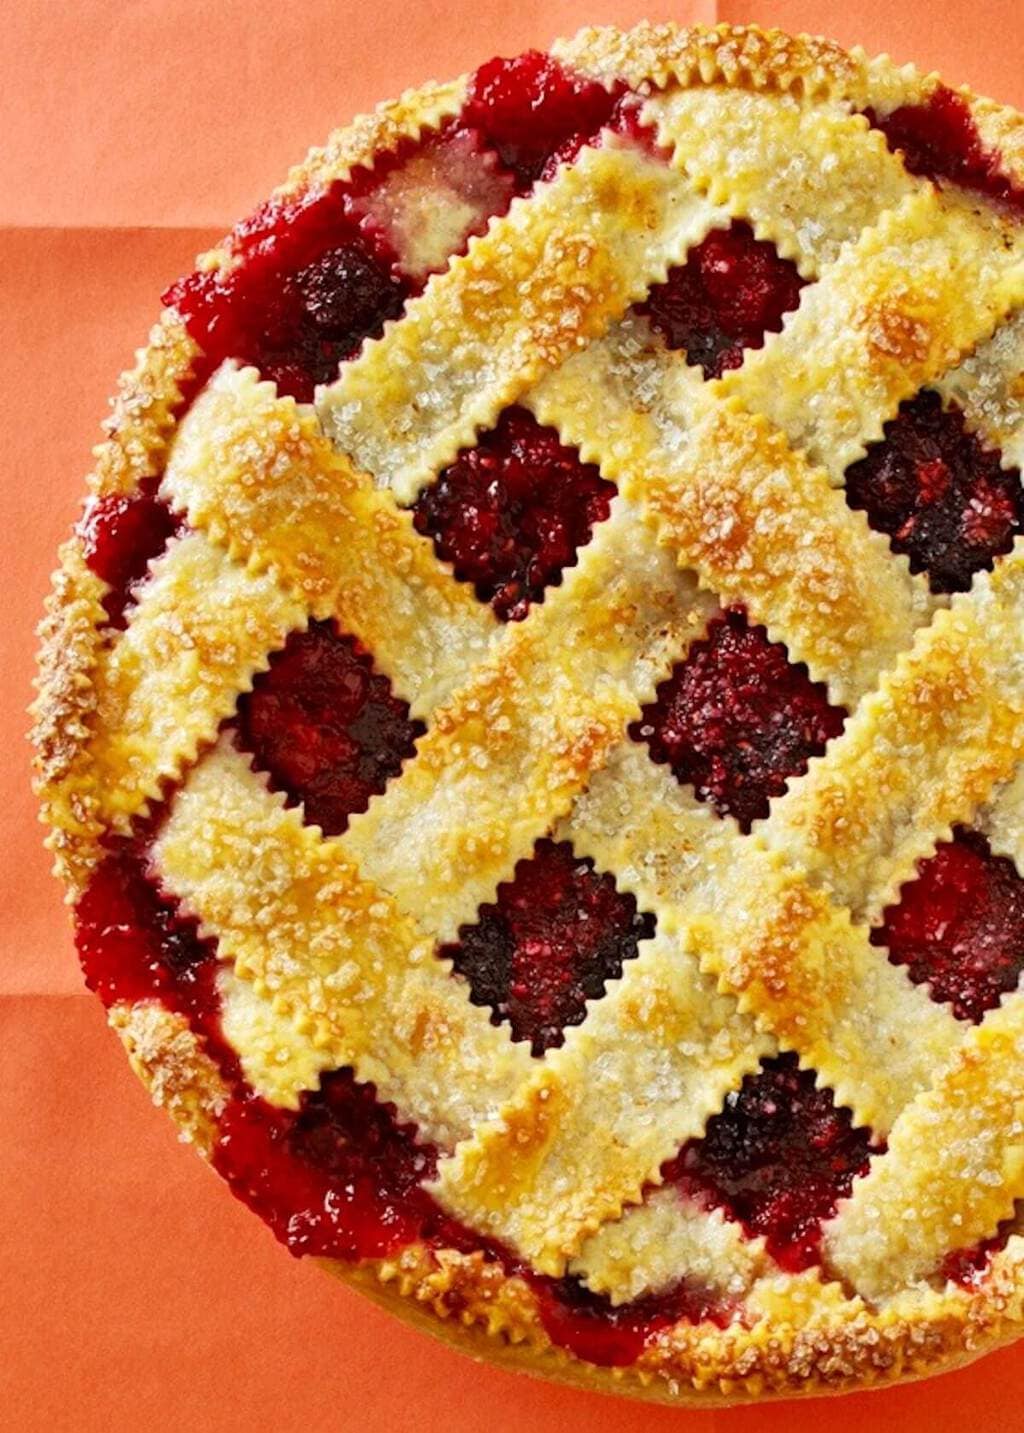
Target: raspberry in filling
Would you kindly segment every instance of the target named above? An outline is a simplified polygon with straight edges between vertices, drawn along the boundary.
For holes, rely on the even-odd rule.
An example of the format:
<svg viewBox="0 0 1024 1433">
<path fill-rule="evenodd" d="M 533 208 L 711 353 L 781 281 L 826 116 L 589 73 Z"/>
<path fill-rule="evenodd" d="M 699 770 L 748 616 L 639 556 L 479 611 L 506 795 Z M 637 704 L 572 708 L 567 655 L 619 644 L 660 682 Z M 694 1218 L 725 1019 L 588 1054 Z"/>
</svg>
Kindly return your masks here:
<svg viewBox="0 0 1024 1433">
<path fill-rule="evenodd" d="M 1018 211 L 1024 212 L 1024 189 L 1003 171 L 1001 156 L 983 145 L 969 106 L 964 98 L 945 86 L 939 86 L 926 102 L 902 107 L 885 116 L 878 116 L 873 110 L 865 112 L 869 122 L 883 133 L 890 148 L 902 153 L 904 164 L 911 173 L 933 179 L 944 179 L 977 191 Z"/>
<path fill-rule="evenodd" d="M 694 1322 L 710 1319 L 722 1325 L 726 1320 L 727 1310 L 708 1293 L 684 1280 L 669 1290 L 615 1306 L 605 1296 L 594 1293 L 573 1276 L 554 1281 L 534 1276 L 528 1279 L 537 1296 L 541 1321 L 553 1343 L 594 1364 L 607 1367 L 627 1366 L 635 1362 L 652 1336 L 682 1319 Z"/>
<path fill-rule="evenodd" d="M 951 1003 L 955 1016 L 978 1023 L 1005 993 L 1015 988 L 1024 965 L 1024 882 L 1009 857 L 993 855 L 984 836 L 967 828 L 956 828 L 952 841 L 941 843 L 932 856 L 918 863 L 917 877 L 902 887 L 899 902 L 885 910 L 882 926 L 872 931 L 872 943 L 887 947 L 891 962 L 904 966 L 913 981 L 927 984 L 934 1000 Z"/>
<path fill-rule="evenodd" d="M 789 778 L 805 771 L 809 757 L 823 753 L 827 741 L 841 732 L 846 711 L 829 703 L 824 685 L 811 682 L 803 664 L 790 664 L 783 644 L 769 642 L 763 628 L 749 626 L 742 611 L 732 610 L 710 621 L 706 638 L 691 645 L 688 655 L 658 689 L 657 701 L 643 709 L 642 718 L 629 729 L 633 739 L 648 741 L 653 759 L 670 765 L 678 780 L 691 784 L 700 800 L 711 802 L 719 815 L 732 814 L 747 833 L 753 821 L 768 815 L 770 799 L 783 793 Z"/>
<path fill-rule="evenodd" d="M 610 122 L 621 88 L 610 92 L 598 83 L 570 73 L 549 56 L 534 50 L 511 59 L 494 58 L 479 68 L 471 78 L 459 122 L 478 130 L 508 168 L 515 173 L 522 189 L 528 189 L 541 174 L 551 157 L 559 150 L 571 155 L 573 142 L 584 142 Z"/>
<path fill-rule="evenodd" d="M 254 754 L 256 765 L 268 773 L 273 789 L 285 791 L 289 804 L 303 804 L 305 819 L 330 836 L 346 830 L 349 816 L 365 810 L 372 796 L 380 793 L 410 755 L 425 726 L 410 719 L 408 705 L 393 693 L 388 678 L 374 671 L 371 658 L 352 637 L 339 633 L 331 621 L 312 621 L 306 631 L 291 634 L 284 648 L 272 656 L 268 670 L 256 677 L 252 691 L 238 698 L 237 737 L 240 747 Z"/>
<path fill-rule="evenodd" d="M 889 536 L 894 551 L 908 555 L 913 572 L 927 572 L 933 592 L 967 591 L 976 570 L 991 568 L 994 557 L 1007 553 L 1024 526 L 1024 492 L 1018 470 L 1002 468 L 999 453 L 985 448 L 978 438 L 966 429 L 962 411 L 954 406 L 944 409 L 939 395 L 927 389 L 901 405 L 898 416 L 885 425 L 885 436 L 846 472 L 846 496 L 852 508 L 865 511 L 871 526 Z"/>
<path fill-rule="evenodd" d="M 184 524 L 157 495 L 155 491 L 141 488 L 133 495 L 115 494 L 91 500 L 78 526 L 85 559 L 90 569 L 112 588 L 104 599 L 104 606 L 111 626 L 120 630 L 125 626 L 127 609 L 133 600 L 136 588 L 147 575 L 149 564 L 163 552 L 171 538 L 183 529 Z"/>
<path fill-rule="evenodd" d="M 480 600 L 491 603 L 501 620 L 521 620 L 549 584 L 557 583 L 564 568 L 573 564 L 577 550 L 589 541 L 595 524 L 607 519 L 616 489 L 593 464 L 582 463 L 574 449 L 563 446 L 555 429 L 540 426 L 529 411 L 513 406 L 502 413 L 494 429 L 482 436 L 474 448 L 462 452 L 418 498 L 413 512 L 416 530 L 431 537 L 440 558 L 451 562 L 459 579 L 473 583 Z"/>
<path fill-rule="evenodd" d="M 729 229 L 713 230 L 689 252 L 684 265 L 671 269 L 665 283 L 655 286 L 638 308 L 662 335 L 670 349 L 684 351 L 689 364 L 702 367 L 705 378 L 716 378 L 742 364 L 745 349 L 762 347 L 766 332 L 780 332 L 785 314 L 797 307 L 804 282 L 792 261 L 780 257 L 771 242 L 757 240 L 748 224 L 736 220 Z"/>
<path fill-rule="evenodd" d="M 769 1253 L 785 1268 L 795 1272 L 816 1262 L 822 1222 L 833 1214 L 840 1199 L 849 1195 L 854 1179 L 866 1171 L 870 1155 L 881 1151 L 881 1146 L 872 1146 L 869 1130 L 853 1126 L 849 1110 L 834 1105 L 830 1090 L 816 1088 L 814 1071 L 801 1070 L 792 1052 L 762 1061 L 761 1069 L 745 1078 L 740 1089 L 729 1095 L 721 1112 L 710 1119 L 702 1138 L 688 1142 L 676 1159 L 661 1169 L 665 1181 L 677 1183 L 688 1195 L 718 1205 L 742 1224 L 749 1237 L 764 1236 Z"/>
<path fill-rule="evenodd" d="M 969 1248 L 952 1251 L 943 1259 L 939 1272 L 941 1279 L 950 1281 L 967 1290 L 976 1289 L 983 1282 L 988 1269 L 992 1254 L 1004 1246 L 1005 1238 L 1000 1234 Z"/>
<path fill-rule="evenodd" d="M 445 1218 L 420 1183 L 436 1173 L 437 1152 L 431 1145 L 417 1143 L 414 1126 L 399 1124 L 393 1107 L 378 1102 L 373 1085 L 358 1084 L 349 1069 L 323 1075 L 319 1089 L 302 1095 L 299 1112 L 277 1109 L 254 1097 L 232 1099 L 222 1115 L 213 1163 L 239 1198 L 260 1215 L 293 1254 L 351 1259 L 384 1256 L 434 1231 L 445 1232 Z"/>
<path fill-rule="evenodd" d="M 236 230 L 230 245 L 237 265 L 227 271 L 200 271 L 179 281 L 164 294 L 164 302 L 178 308 L 190 333 L 203 350 L 207 373 L 228 357 L 257 366 L 263 376 L 276 382 L 280 391 L 304 402 L 312 399 L 315 385 L 335 379 L 340 362 L 354 355 L 367 336 L 379 336 L 386 321 L 400 314 L 409 288 L 394 270 L 394 256 L 381 236 L 357 221 L 348 196 L 337 187 L 299 203 L 270 202 Z"/>
<path fill-rule="evenodd" d="M 518 863 L 513 881 L 499 885 L 496 903 L 482 906 L 476 924 L 460 928 L 460 943 L 441 948 L 441 955 L 452 960 L 455 971 L 469 982 L 473 1003 L 492 1007 L 494 1023 L 508 1020 L 514 1040 L 530 1040 L 534 1056 L 563 1043 L 564 1028 L 584 1021 L 587 1001 L 602 996 L 606 982 L 621 976 L 623 962 L 638 954 L 638 942 L 654 935 L 654 917 L 637 911 L 634 897 L 618 892 L 610 875 L 596 873 L 592 860 L 576 858 L 569 843 L 555 843 L 547 839 L 537 842 L 533 856 Z"/>
</svg>

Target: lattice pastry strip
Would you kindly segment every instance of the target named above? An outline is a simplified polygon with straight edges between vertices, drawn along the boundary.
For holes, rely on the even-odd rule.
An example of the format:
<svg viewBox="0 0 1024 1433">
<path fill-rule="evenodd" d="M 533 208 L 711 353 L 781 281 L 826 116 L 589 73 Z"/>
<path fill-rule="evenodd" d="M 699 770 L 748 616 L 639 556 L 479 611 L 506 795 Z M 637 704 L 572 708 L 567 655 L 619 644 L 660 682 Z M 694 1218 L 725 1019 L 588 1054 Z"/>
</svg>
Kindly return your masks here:
<svg viewBox="0 0 1024 1433">
<path fill-rule="evenodd" d="M 710 605 L 661 549 L 641 539 L 641 521 L 635 509 L 620 496 L 577 562 L 525 623 L 513 625 L 447 706 L 437 711 L 400 778 L 353 820 L 340 842 L 351 860 L 442 940 L 451 940 L 514 867 L 569 806 L 617 744 L 675 658 L 704 627 Z M 466 810 L 474 814 L 469 828 L 463 818 Z"/>
<path fill-rule="evenodd" d="M 827 1261 L 859 1292 L 871 1300 L 881 1300 L 910 1285 L 937 1275 L 943 1256 L 993 1234 L 998 1224 L 1012 1215 L 1015 1200 L 1024 1196 L 1024 995 L 1015 992 L 968 1034 L 956 1063 L 910 1104 L 891 1132 L 887 1154 L 875 1160 L 823 1233 Z"/>
<path fill-rule="evenodd" d="M 955 365 L 1024 299 L 1024 242 L 1018 230 L 1003 227 L 992 212 L 982 214 L 930 188 L 915 192 L 844 249 L 819 282 L 803 293 L 800 306 L 775 339 L 718 382 L 720 394 L 738 396 L 748 409 L 767 415 L 815 465 L 824 466 L 838 485 L 849 465 L 882 435 L 883 424 L 905 399 Z"/>
<path fill-rule="evenodd" d="M 160 799 L 164 782 L 174 780 L 195 757 L 200 746 L 214 737 L 219 721 L 233 712 L 239 693 L 249 689 L 254 674 L 267 666 L 268 654 L 282 644 L 289 631 L 306 625 L 306 607 L 281 589 L 269 575 L 250 572 L 197 532 L 174 541 L 152 566 L 143 601 L 129 613 L 127 629 L 100 655 L 95 673 L 97 734 L 91 750 L 92 776 L 105 822 L 124 831 L 151 799 Z"/>
<path fill-rule="evenodd" d="M 277 394 L 273 384 L 259 382 L 255 371 L 224 366 L 185 417 L 169 458 L 162 490 L 201 529 L 252 571 L 269 570 L 316 618 L 335 617 L 343 630 L 359 638 L 418 715 L 426 716 L 466 677 L 499 627 L 490 609 L 476 599 L 470 587 L 454 581 L 435 556 L 431 543 L 414 532 L 409 514 L 398 511 L 389 494 L 378 491 L 324 440 L 312 412 Z"/>
<path fill-rule="evenodd" d="M 288 1040 L 258 1039 L 246 1048 L 254 1081 L 292 1105 L 318 1069 L 352 1065 L 360 1079 L 375 1082 L 381 1097 L 415 1113 L 424 1137 L 452 1145 L 498 1109 L 529 1074 L 530 1056 L 474 1006 L 443 964 L 434 965 L 433 944 L 386 894 L 359 876 L 335 841 L 326 841 L 265 787 L 226 737 L 193 771 L 176 797 L 152 850 L 162 884 L 218 939 L 220 957 L 300 1033 L 313 1037 L 315 1061 L 297 1060 L 288 1072 L 260 1070 L 260 1050 L 288 1054 Z M 237 1007 L 228 1021 L 245 1022 L 248 1013 Z M 270 1016 L 253 1008 L 247 1019 L 266 1022 Z"/>
<path fill-rule="evenodd" d="M 607 1294 L 614 1305 L 622 1304 L 676 1284 L 681 1269 L 699 1287 L 726 1300 L 743 1295 L 760 1275 L 773 1266 L 764 1254 L 763 1240 L 748 1240 L 738 1223 L 726 1217 L 720 1210 L 709 1211 L 671 1186 L 653 1190 L 642 1205 L 630 1208 L 619 1221 L 604 1224 L 587 1242 L 569 1267 L 595 1292 Z"/>
<path fill-rule="evenodd" d="M 736 404 L 708 404 L 691 371 L 651 336 L 642 321 L 628 320 L 544 380 L 527 400 L 543 422 L 553 424 L 632 499 L 647 506 L 682 567 L 695 569 L 704 585 L 727 602 L 742 602 L 817 680 L 827 680 L 834 700 L 853 705 L 908 645 L 935 606 L 923 579 L 912 577 L 907 566 L 830 485 L 824 471 L 810 466 L 765 419 L 744 413 Z"/>
<path fill-rule="evenodd" d="M 853 240 L 920 187 L 863 116 L 852 116 L 842 104 L 808 103 L 800 98 L 718 87 L 696 87 L 655 95 L 644 108 L 644 119 L 656 125 L 660 144 L 673 149 L 673 162 L 709 200 L 750 223 L 758 237 L 771 239 L 781 254 L 794 260 L 804 277 L 815 278 L 838 258 L 841 247 Z"/>
<path fill-rule="evenodd" d="M 560 169 L 554 179 L 537 187 L 528 203 L 519 201 L 440 276 L 433 278 L 423 295 L 408 304 L 403 321 L 389 326 L 381 340 L 369 344 L 321 396 L 319 409 L 327 434 L 364 470 L 393 488 L 400 502 L 410 503 L 423 485 L 504 408 L 575 351 L 602 333 L 710 228 L 717 213 L 666 165 L 608 134 L 601 149 L 585 149 L 575 165 Z"/>
<path fill-rule="evenodd" d="M 848 721 L 843 733 L 775 805 L 763 833 L 772 846 L 860 919 L 871 920 L 889 903 L 920 857 L 957 822 L 967 821 L 1014 773 L 1024 752 L 1024 668 L 1019 647 L 1024 615 L 1024 554 L 1019 545 L 992 570 L 978 574 L 970 593 L 955 597 L 950 608 L 940 612 Z"/>
<path fill-rule="evenodd" d="M 649 1178 L 687 1139 L 698 1135 L 726 1096 L 773 1046 L 706 980 L 670 935 L 659 931 L 624 968 L 622 978 L 589 1008 L 586 1022 L 568 1032 L 564 1046 L 552 1052 L 497 1116 L 439 1165 L 436 1193 L 447 1208 L 514 1245 L 541 1271 L 559 1275 L 587 1235 L 620 1214 L 625 1201 L 635 1201 Z"/>
<path fill-rule="evenodd" d="M 1024 472 L 1024 308 L 1021 308 L 987 341 L 934 385 L 946 399 L 952 399 L 963 409 L 967 424 L 991 447 L 1001 450 L 1004 467 L 1016 467 Z"/>
</svg>

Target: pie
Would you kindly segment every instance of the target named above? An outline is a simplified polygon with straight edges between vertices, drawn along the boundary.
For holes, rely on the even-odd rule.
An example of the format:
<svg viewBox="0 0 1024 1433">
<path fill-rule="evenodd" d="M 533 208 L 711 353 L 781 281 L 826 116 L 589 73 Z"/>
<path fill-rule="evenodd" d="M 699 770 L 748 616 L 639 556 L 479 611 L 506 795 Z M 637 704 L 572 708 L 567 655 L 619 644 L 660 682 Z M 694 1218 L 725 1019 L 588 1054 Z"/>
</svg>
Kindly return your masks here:
<svg viewBox="0 0 1024 1433">
<path fill-rule="evenodd" d="M 1019 1335 L 1024 1322 L 1024 648 L 1024 119 L 1007 108 L 832 43 L 751 28 L 600 30 L 409 93 L 337 133 L 164 297 L 164 313 L 120 386 L 80 523 L 63 549 L 42 635 L 35 735 L 39 791 L 85 974 L 153 1097 L 282 1243 L 475 1355 L 589 1386 L 684 1403 L 846 1390 L 934 1372 Z"/>
</svg>

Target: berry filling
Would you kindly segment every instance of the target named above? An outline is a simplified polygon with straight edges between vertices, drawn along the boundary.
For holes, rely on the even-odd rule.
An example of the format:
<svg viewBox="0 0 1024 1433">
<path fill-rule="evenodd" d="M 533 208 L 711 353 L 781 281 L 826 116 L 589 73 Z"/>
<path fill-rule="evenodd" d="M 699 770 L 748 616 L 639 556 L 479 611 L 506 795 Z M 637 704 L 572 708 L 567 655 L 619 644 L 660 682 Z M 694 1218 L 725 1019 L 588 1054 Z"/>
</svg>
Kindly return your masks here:
<svg viewBox="0 0 1024 1433">
<path fill-rule="evenodd" d="M 521 188 L 526 191 L 545 170 L 552 157 L 572 158 L 581 146 L 611 122 L 621 88 L 611 92 L 595 82 L 570 73 L 544 52 L 530 51 L 511 59 L 494 58 L 479 68 L 471 78 L 460 122 L 476 129 L 500 157 L 503 164 L 515 174 Z"/>
<path fill-rule="evenodd" d="M 156 1000 L 168 1009 L 186 1016 L 229 1082 L 239 1079 L 237 1058 L 221 1036 L 215 941 L 200 937 L 196 920 L 180 912 L 177 901 L 161 892 L 149 872 L 148 852 L 142 839 L 119 841 L 97 868 L 75 908 L 75 941 L 87 987 L 97 993 L 107 1009 L 117 1003 Z"/>
<path fill-rule="evenodd" d="M 956 828 L 951 842 L 941 843 L 931 857 L 918 862 L 916 878 L 902 887 L 899 902 L 886 909 L 882 926 L 872 931 L 873 944 L 887 947 L 890 961 L 905 966 L 913 982 L 927 984 L 934 1000 L 951 1003 L 955 1016 L 978 1023 L 1005 993 L 1016 988 L 1024 962 L 1024 882 L 1009 857 L 993 855 L 984 836 L 970 829 Z"/>
<path fill-rule="evenodd" d="M 950 1252 L 943 1260 L 939 1270 L 941 1279 L 952 1282 L 969 1291 L 976 1289 L 983 1283 L 993 1253 L 1002 1248 L 1005 1242 L 1005 1237 L 999 1234 L 972 1247 Z"/>
<path fill-rule="evenodd" d="M 811 682 L 803 664 L 790 664 L 783 644 L 769 642 L 763 627 L 750 627 L 743 612 L 732 609 L 709 623 L 706 638 L 693 644 L 686 657 L 658 689 L 656 702 L 644 708 L 641 719 L 630 727 L 631 737 L 648 742 L 653 760 L 669 764 L 678 780 L 692 785 L 699 799 L 712 803 L 719 815 L 732 814 L 746 833 L 754 821 L 768 815 L 770 800 L 785 791 L 788 779 L 805 771 L 809 758 L 822 753 L 827 742 L 842 730 L 846 710 L 830 705 L 824 685 Z"/>
<path fill-rule="evenodd" d="M 384 239 L 354 215 L 350 195 L 337 186 L 300 202 L 270 201 L 235 230 L 230 246 L 238 266 L 227 270 L 198 271 L 172 285 L 163 301 L 178 308 L 192 337 L 203 350 L 207 375 L 227 357 L 254 365 L 283 392 L 301 401 L 311 401 L 316 384 L 334 380 L 341 362 L 355 355 L 366 336 L 379 336 L 386 321 L 399 315 L 410 287 L 395 271 L 395 258 Z"/>
<path fill-rule="evenodd" d="M 371 658 L 353 638 L 340 633 L 331 621 L 313 621 L 305 631 L 292 633 L 283 649 L 272 656 L 268 670 L 255 678 L 252 691 L 238 698 L 237 737 L 240 746 L 254 755 L 256 765 L 269 774 L 272 789 L 286 792 L 288 805 L 303 804 L 305 820 L 332 837 L 346 830 L 350 816 L 363 811 L 413 752 L 415 742 L 425 729 L 422 723 L 410 720 L 408 705 L 393 693 L 388 678 L 374 671 Z"/>
<path fill-rule="evenodd" d="M 729 1095 L 722 1110 L 710 1119 L 702 1138 L 689 1142 L 675 1159 L 661 1170 L 665 1181 L 677 1183 L 688 1195 L 719 1206 L 741 1223 L 749 1237 L 764 1236 L 769 1253 L 787 1270 L 798 1271 L 817 1261 L 822 1221 L 834 1214 L 838 1201 L 849 1194 L 855 1178 L 867 1171 L 869 1156 L 882 1150 L 872 1144 L 869 1130 L 853 1126 L 849 1110 L 834 1105 L 830 1090 L 816 1088 L 814 1071 L 800 1070 L 796 1055 L 790 1052 L 763 1061 L 760 1070 L 745 1077 L 740 1089 Z"/>
<path fill-rule="evenodd" d="M 637 911 L 634 897 L 618 892 L 611 875 L 596 873 L 592 860 L 576 858 L 570 844 L 539 840 L 532 857 L 518 863 L 513 881 L 499 885 L 496 903 L 481 906 L 477 923 L 461 928 L 459 943 L 442 948 L 441 955 L 452 960 L 455 971 L 469 982 L 473 1004 L 491 1007 L 495 1024 L 507 1019 L 514 1040 L 529 1040 L 534 1056 L 563 1043 L 565 1028 L 583 1022 L 588 1001 L 602 996 L 607 982 L 621 977 L 623 962 L 637 956 L 639 942 L 654 935 L 654 917 Z"/>
<path fill-rule="evenodd" d="M 987 149 L 982 142 L 969 106 L 963 97 L 944 86 L 939 86 L 926 102 L 902 107 L 883 117 L 870 110 L 865 113 L 869 122 L 883 133 L 890 148 L 902 153 L 904 164 L 911 173 L 935 180 L 943 179 L 979 192 L 1024 214 L 1024 189 L 1003 171 L 1000 153 Z"/>
<path fill-rule="evenodd" d="M 908 556 L 912 572 L 927 572 L 933 592 L 967 591 L 975 571 L 991 568 L 994 557 L 1008 552 L 1024 525 L 1024 491 L 1019 470 L 1002 468 L 999 453 L 988 449 L 965 426 L 963 412 L 954 406 L 944 410 L 939 394 L 926 390 L 901 405 L 898 416 L 885 425 L 885 437 L 846 472 L 846 495 L 851 508 L 865 511 L 872 527 L 889 536 L 893 550 Z"/>
<path fill-rule="evenodd" d="M 535 1276 L 529 1280 L 538 1298 L 540 1318 L 546 1332 L 554 1344 L 595 1365 L 617 1367 L 633 1365 L 655 1333 L 683 1319 L 694 1323 L 710 1319 L 722 1326 L 726 1320 L 726 1309 L 707 1292 L 684 1280 L 669 1290 L 615 1306 L 605 1296 L 594 1293 L 573 1276 L 557 1280 L 540 1279 Z"/>
<path fill-rule="evenodd" d="M 607 519 L 616 489 L 593 464 L 582 463 L 574 449 L 563 446 L 555 429 L 541 426 L 527 410 L 513 406 L 502 413 L 494 429 L 482 436 L 474 448 L 463 451 L 418 498 L 413 511 L 416 530 L 432 538 L 439 557 L 452 563 L 458 578 L 473 583 L 480 600 L 490 603 L 501 620 L 521 620 L 549 584 L 559 582 L 563 569 L 573 564 L 578 549 L 589 541 L 595 524 Z"/>
<path fill-rule="evenodd" d="M 784 315 L 798 306 L 804 281 L 792 262 L 779 256 L 771 242 L 757 240 L 748 224 L 736 220 L 729 229 L 713 230 L 689 252 L 684 265 L 671 269 L 665 283 L 655 286 L 638 308 L 662 335 L 670 349 L 684 351 L 689 364 L 702 367 L 705 378 L 719 378 L 727 370 L 741 366 L 746 348 L 762 348 L 766 333 L 781 331 Z"/>
<path fill-rule="evenodd" d="M 185 525 L 157 495 L 151 484 L 131 495 L 113 494 L 89 502 L 77 529 L 88 567 L 111 588 L 103 600 L 110 626 L 122 630 L 126 624 L 126 611 L 134 599 L 137 587 L 146 577 L 150 562 L 162 554 L 171 538 L 180 533 Z"/>
<path fill-rule="evenodd" d="M 377 1101 L 373 1085 L 360 1085 L 345 1068 L 322 1077 L 320 1089 L 302 1094 L 299 1112 L 278 1109 L 255 1097 L 232 1099 L 221 1117 L 219 1140 L 212 1160 L 238 1197 L 257 1213 L 293 1254 L 352 1259 L 387 1256 L 444 1224 L 443 1216 L 420 1182 L 436 1173 L 437 1150 L 417 1143 L 414 1126 L 398 1124 L 394 1108 Z"/>
</svg>

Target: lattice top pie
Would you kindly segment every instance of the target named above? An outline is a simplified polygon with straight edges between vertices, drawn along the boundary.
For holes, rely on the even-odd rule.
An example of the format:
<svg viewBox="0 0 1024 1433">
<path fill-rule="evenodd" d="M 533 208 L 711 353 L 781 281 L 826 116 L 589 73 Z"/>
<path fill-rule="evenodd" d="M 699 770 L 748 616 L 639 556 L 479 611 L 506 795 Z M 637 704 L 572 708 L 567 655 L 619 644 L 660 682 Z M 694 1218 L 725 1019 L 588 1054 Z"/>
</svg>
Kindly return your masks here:
<svg viewBox="0 0 1024 1433">
<path fill-rule="evenodd" d="M 338 133 L 165 297 L 166 311 L 120 387 L 82 520 L 65 548 L 44 628 L 35 733 L 40 791 L 86 974 L 154 1097 L 281 1241 L 476 1353 L 589 1385 L 684 1401 L 841 1389 L 922 1374 L 1016 1335 L 1024 1325 L 1024 993 L 1024 495 L 1024 119 L 930 76 L 778 32 L 603 29 L 409 94 Z"/>
</svg>

